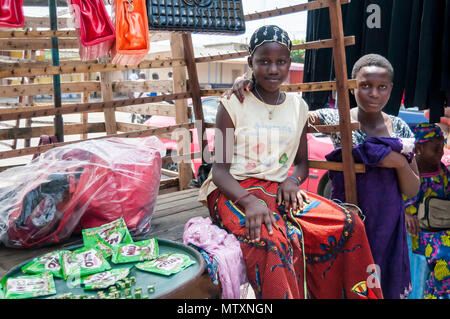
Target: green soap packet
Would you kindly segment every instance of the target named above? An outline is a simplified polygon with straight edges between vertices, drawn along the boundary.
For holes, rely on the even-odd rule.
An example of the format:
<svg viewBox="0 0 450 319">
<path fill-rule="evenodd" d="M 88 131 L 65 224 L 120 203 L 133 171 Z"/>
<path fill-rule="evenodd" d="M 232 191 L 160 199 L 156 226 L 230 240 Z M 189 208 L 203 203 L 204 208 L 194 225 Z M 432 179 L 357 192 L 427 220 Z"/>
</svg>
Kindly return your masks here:
<svg viewBox="0 0 450 319">
<path fill-rule="evenodd" d="M 4 299 L 7 297 L 5 296 L 6 290 L 6 282 L 8 278 L 8 276 L 3 276 L 5 277 L 1 278 L 0 283 L 0 299 Z"/>
<path fill-rule="evenodd" d="M 82 278 L 82 282 L 84 285 L 84 289 L 89 290 L 100 289 L 104 289 L 115 284 L 117 282 L 127 277 L 130 271 L 130 268 L 116 268 L 107 271 L 87 276 Z"/>
<path fill-rule="evenodd" d="M 177 273 L 190 266 L 196 263 L 192 260 L 187 255 L 176 253 L 168 253 L 161 256 L 154 260 L 148 261 L 134 265 L 140 270 L 165 275 L 171 275 Z"/>
<path fill-rule="evenodd" d="M 53 275 L 49 273 L 42 273 L 42 274 L 13 277 L 8 278 L 6 282 L 6 290 L 5 295 L 6 299 L 20 299 L 31 298 L 41 296 L 46 296 L 56 294 L 56 291 L 54 282 Z"/>
<path fill-rule="evenodd" d="M 121 244 L 114 252 L 111 261 L 116 264 L 123 263 L 144 261 L 154 259 L 158 257 L 159 253 L 158 243 L 156 238 L 152 238 L 150 239 L 144 240 L 130 244 Z"/>
<path fill-rule="evenodd" d="M 93 248 L 88 248 L 84 247 L 73 251 L 61 251 L 61 264 L 62 268 L 63 278 L 67 280 L 69 278 L 78 278 L 89 275 L 105 271 L 111 269 L 110 264 L 106 261 L 101 252 L 100 252 Z"/>
<path fill-rule="evenodd" d="M 112 256 L 114 250 L 113 247 L 100 237 L 99 234 L 92 234 L 84 237 L 83 242 L 84 240 L 84 246 L 88 248 L 93 248 L 101 252 L 105 258 Z"/>
<path fill-rule="evenodd" d="M 46 272 L 50 273 L 56 277 L 63 278 L 63 276 L 60 261 L 60 254 L 59 250 L 54 252 L 51 252 L 39 257 L 34 258 L 33 260 L 25 265 L 21 268 L 23 273 L 28 274 L 38 274 Z"/>
<path fill-rule="evenodd" d="M 95 248 L 103 253 L 106 258 L 112 255 L 114 250 L 121 244 L 126 243 L 133 243 L 133 241 L 130 233 L 123 218 L 122 217 L 114 221 L 95 228 L 83 229 L 82 232 L 84 246 L 90 248 Z"/>
</svg>

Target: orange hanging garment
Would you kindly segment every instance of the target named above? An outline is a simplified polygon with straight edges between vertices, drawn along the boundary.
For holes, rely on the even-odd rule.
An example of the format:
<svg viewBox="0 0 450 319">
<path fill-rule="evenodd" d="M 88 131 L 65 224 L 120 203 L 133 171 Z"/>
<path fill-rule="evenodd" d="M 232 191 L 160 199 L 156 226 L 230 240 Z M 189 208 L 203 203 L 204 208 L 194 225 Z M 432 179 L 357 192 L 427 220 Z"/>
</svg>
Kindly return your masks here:
<svg viewBox="0 0 450 319">
<path fill-rule="evenodd" d="M 142 61 L 150 49 L 150 45 L 147 13 L 145 0 L 115 0 L 113 11 L 115 15 L 116 41 L 113 47 L 111 57 L 111 63 L 123 65 L 136 65 Z"/>
</svg>

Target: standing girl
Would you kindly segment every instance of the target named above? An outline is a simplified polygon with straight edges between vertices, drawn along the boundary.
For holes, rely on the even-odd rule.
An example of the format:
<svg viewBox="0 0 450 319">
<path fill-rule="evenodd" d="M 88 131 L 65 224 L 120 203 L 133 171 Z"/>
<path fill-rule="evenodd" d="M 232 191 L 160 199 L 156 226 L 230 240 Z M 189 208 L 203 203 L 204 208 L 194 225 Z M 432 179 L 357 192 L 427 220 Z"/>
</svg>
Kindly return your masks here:
<svg viewBox="0 0 450 319">
<path fill-rule="evenodd" d="M 368 188 L 358 196 L 367 198 L 360 198 L 360 206 L 366 216 L 365 226 L 375 263 L 381 267 L 381 283 L 384 297 L 389 299 L 406 298 L 412 289 L 405 222 L 404 209 L 402 194 L 408 198 L 415 196 L 420 186 L 417 165 L 414 159 L 410 164 L 406 157 L 399 152 L 392 151 L 380 162 L 379 167 L 394 169 L 397 176 L 397 187 L 391 189 L 392 185 L 385 185 L 385 189 L 392 190 L 389 194 L 372 194 Z M 352 121 L 360 123 L 361 130 L 353 131 L 353 145 L 364 143 L 368 137 L 397 138 L 413 138 L 414 136 L 406 123 L 398 117 L 386 114 L 382 111 L 389 100 L 392 88 L 393 70 L 392 66 L 388 60 L 378 54 L 371 54 L 361 57 L 355 64 L 352 71 L 352 78 L 358 80 L 358 87 L 352 91 L 358 107 L 349 110 Z M 318 124 L 339 124 L 338 110 L 330 109 L 320 109 L 310 114 L 312 121 Z M 335 147 L 340 147 L 340 137 L 337 133 L 332 136 Z M 332 191 L 336 198 L 343 197 L 341 188 Z M 387 198 L 396 200 L 387 204 Z M 380 184 L 392 182 L 380 180 Z M 333 184 L 334 189 L 338 186 Z M 394 197 L 393 191 L 397 193 Z"/>
<path fill-rule="evenodd" d="M 281 92 L 280 87 L 288 77 L 291 60 L 290 56 L 291 42 L 287 33 L 277 26 L 266 26 L 258 29 L 253 35 L 250 42 L 248 63 L 253 72 L 254 88 L 245 95 L 245 103 L 241 104 L 236 97 L 221 100 L 216 119 L 215 160 L 211 173 L 200 189 L 200 200 L 207 204 L 214 222 L 236 236 L 240 242 L 248 278 L 258 298 L 379 298 L 383 296 L 372 271 L 367 271 L 373 263 L 363 225 L 359 217 L 339 206 L 314 194 L 301 191 L 300 186 L 308 175 L 306 131 L 308 108 L 305 102 L 296 95 Z M 295 166 L 292 175 L 288 176 L 290 166 Z"/>
</svg>

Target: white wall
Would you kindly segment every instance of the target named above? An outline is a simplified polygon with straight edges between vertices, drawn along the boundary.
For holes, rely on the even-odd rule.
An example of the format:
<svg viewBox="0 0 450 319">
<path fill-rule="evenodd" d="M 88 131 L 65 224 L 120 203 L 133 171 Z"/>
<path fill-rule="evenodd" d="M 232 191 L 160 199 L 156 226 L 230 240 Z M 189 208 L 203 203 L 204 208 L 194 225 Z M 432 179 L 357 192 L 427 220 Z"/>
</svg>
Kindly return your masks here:
<svg viewBox="0 0 450 319">
<path fill-rule="evenodd" d="M 197 68 L 199 77 L 199 82 L 202 84 L 229 84 L 231 85 L 234 81 L 233 73 L 238 76 L 239 76 L 245 73 L 247 64 L 229 63 L 218 61 L 220 62 L 204 63 L 197 64 Z"/>
</svg>

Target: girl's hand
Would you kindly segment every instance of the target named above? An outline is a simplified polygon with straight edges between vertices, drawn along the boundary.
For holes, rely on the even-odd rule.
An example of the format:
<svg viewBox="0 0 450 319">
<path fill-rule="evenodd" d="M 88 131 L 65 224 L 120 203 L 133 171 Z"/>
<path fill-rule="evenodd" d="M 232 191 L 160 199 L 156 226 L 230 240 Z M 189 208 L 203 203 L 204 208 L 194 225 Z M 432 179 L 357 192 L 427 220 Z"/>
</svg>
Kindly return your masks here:
<svg viewBox="0 0 450 319">
<path fill-rule="evenodd" d="M 271 210 L 267 206 L 263 205 L 261 201 L 253 195 L 249 195 L 245 200 L 245 205 L 243 200 L 242 200 L 245 210 L 245 226 L 246 236 L 253 242 L 259 242 L 260 240 L 261 231 L 262 223 L 264 222 L 267 228 L 269 235 L 273 235 L 273 231 L 272 227 L 276 227 L 276 220 Z"/>
<path fill-rule="evenodd" d="M 236 77 L 235 83 L 234 81 L 232 89 L 227 90 L 221 97 L 225 97 L 229 100 L 234 93 L 238 99 L 242 104 L 245 98 L 244 95 L 245 91 L 250 92 L 253 88 L 254 83 L 250 80 L 246 79 L 246 78 L 242 76 L 237 78 Z"/>
<path fill-rule="evenodd" d="M 405 213 L 405 220 L 407 232 L 412 236 L 418 236 L 420 231 L 418 218 L 417 215 L 412 215 L 408 213 Z"/>
<path fill-rule="evenodd" d="M 300 189 L 298 185 L 294 181 L 289 178 L 287 178 L 284 182 L 280 184 L 277 193 L 277 204 L 280 205 L 284 202 L 285 208 L 287 212 L 291 207 L 295 212 L 299 208 L 300 210 L 303 209 L 303 201 L 309 203 L 309 199 L 305 192 Z"/>
</svg>

